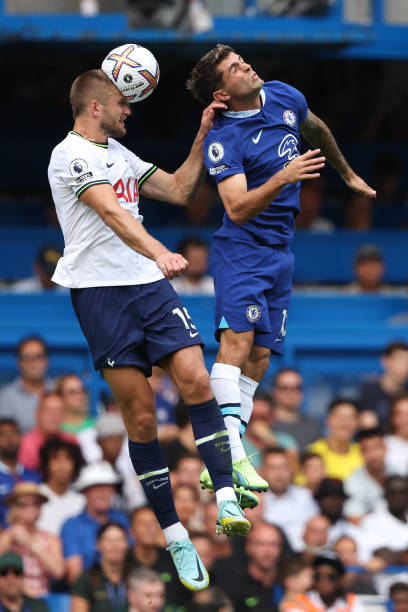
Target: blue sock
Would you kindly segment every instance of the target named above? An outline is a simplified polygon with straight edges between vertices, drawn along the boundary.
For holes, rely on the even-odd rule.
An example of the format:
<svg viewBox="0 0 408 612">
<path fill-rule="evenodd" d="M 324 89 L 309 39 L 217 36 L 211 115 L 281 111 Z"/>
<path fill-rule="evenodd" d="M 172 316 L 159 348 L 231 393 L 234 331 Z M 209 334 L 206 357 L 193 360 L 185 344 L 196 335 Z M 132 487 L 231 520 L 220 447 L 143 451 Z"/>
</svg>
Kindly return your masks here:
<svg viewBox="0 0 408 612">
<path fill-rule="evenodd" d="M 213 399 L 199 404 L 189 406 L 192 427 L 198 450 L 209 472 L 215 491 L 224 487 L 232 487 L 232 464 L 229 437 L 219 406 L 214 397 Z"/>
<path fill-rule="evenodd" d="M 163 529 L 179 521 L 177 513 L 175 509 L 168 468 L 167 464 L 157 438 L 151 442 L 145 443 L 138 443 L 131 440 L 128 441 L 130 457 L 134 468 L 139 478 L 147 498 L 158 520 L 160 525 Z"/>
</svg>

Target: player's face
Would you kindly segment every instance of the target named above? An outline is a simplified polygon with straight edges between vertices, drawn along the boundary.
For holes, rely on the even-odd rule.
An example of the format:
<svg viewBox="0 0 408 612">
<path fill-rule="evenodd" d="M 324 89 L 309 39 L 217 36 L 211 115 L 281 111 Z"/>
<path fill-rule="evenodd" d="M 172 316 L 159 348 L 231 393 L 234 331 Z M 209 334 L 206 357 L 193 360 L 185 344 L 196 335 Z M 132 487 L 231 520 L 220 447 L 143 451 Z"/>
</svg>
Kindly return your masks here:
<svg viewBox="0 0 408 612">
<path fill-rule="evenodd" d="M 123 137 L 126 133 L 125 121 L 131 113 L 129 105 L 125 97 L 121 94 L 119 90 L 115 87 L 109 97 L 107 102 L 102 106 L 101 127 L 108 137 L 118 138 Z"/>
<path fill-rule="evenodd" d="M 251 65 L 245 62 L 242 57 L 233 52 L 218 65 L 218 70 L 222 77 L 222 87 L 219 89 L 224 92 L 234 101 L 253 97 L 258 95 L 263 86 L 264 82 L 251 67 Z"/>
</svg>

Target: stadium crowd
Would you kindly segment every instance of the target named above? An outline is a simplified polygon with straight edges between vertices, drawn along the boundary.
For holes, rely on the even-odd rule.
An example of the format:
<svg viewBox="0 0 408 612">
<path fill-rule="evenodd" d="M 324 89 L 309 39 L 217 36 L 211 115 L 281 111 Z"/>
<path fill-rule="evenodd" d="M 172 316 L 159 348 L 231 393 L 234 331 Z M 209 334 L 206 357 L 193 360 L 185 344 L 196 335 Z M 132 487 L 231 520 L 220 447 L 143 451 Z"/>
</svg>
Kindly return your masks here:
<svg viewBox="0 0 408 612">
<path fill-rule="evenodd" d="M 210 573 L 211 587 L 200 593 L 188 592 L 179 582 L 160 529 L 129 460 L 125 427 L 113 397 L 100 404 L 98 416 L 89 415 L 87 391 L 79 375 L 68 372 L 56 380 L 48 378 L 48 348 L 40 337 L 24 338 L 17 348 L 18 377 L 0 389 L 0 603 L 5 610 L 46 610 L 44 598 L 51 593 L 70 593 L 73 612 L 113 610 L 149 611 L 214 610 L 312 610 L 316 609 L 360 611 L 359 594 L 390 596 L 398 612 L 408 611 L 408 552 L 408 345 L 399 341 L 384 347 L 381 361 L 383 373 L 364 382 L 359 399 L 335 398 L 327 408 L 325 424 L 305 413 L 301 373 L 292 369 L 279 370 L 270 386 L 255 394 L 253 415 L 245 439 L 246 450 L 270 486 L 255 509 L 245 511 L 253 526 L 246 538 L 216 536 L 214 526 L 218 511 L 213 494 L 200 489 L 201 460 L 196 449 L 186 407 L 168 378 L 156 367 L 151 380 L 158 412 L 159 435 L 170 469 L 177 513 Z"/>
</svg>

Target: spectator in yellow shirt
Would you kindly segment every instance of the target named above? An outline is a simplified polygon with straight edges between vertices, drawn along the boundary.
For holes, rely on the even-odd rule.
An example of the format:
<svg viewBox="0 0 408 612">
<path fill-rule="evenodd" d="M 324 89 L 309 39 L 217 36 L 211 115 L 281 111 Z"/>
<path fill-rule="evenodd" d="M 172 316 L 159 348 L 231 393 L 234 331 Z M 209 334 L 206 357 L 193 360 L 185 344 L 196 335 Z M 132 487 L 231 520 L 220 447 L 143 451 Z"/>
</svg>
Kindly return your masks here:
<svg viewBox="0 0 408 612">
<path fill-rule="evenodd" d="M 309 451 L 319 454 L 324 459 L 325 470 L 328 477 L 333 478 L 345 479 L 356 469 L 362 466 L 364 462 L 360 450 L 359 445 L 353 440 L 358 428 L 358 421 L 359 407 L 357 403 L 351 400 L 342 398 L 338 398 L 332 401 L 328 409 L 326 422 L 328 430 L 327 437 L 319 439 L 308 447 Z"/>
</svg>

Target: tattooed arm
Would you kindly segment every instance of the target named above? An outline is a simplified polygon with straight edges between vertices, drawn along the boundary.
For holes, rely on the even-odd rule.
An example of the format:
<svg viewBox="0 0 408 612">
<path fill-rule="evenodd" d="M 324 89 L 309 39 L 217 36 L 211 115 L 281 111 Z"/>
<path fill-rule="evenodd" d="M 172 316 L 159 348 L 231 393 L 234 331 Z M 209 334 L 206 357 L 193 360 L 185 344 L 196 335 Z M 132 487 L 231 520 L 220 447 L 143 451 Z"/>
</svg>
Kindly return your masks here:
<svg viewBox="0 0 408 612">
<path fill-rule="evenodd" d="M 376 197 L 376 193 L 372 188 L 367 185 L 363 179 L 356 175 L 347 162 L 341 152 L 331 131 L 323 121 L 309 110 L 307 119 L 300 125 L 301 132 L 304 138 L 315 148 L 320 148 L 326 159 L 339 174 L 347 185 L 354 191 L 361 194 L 372 198 Z"/>
</svg>

